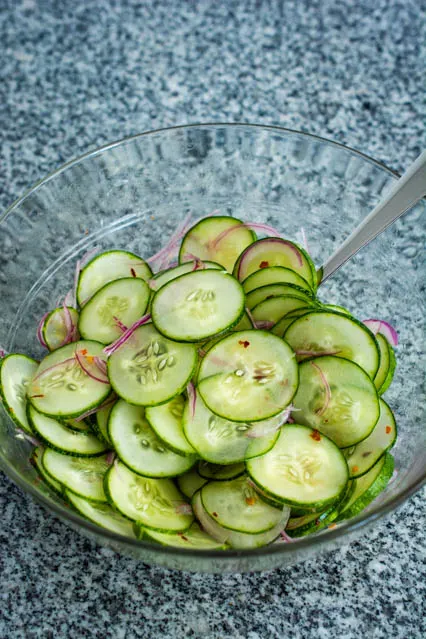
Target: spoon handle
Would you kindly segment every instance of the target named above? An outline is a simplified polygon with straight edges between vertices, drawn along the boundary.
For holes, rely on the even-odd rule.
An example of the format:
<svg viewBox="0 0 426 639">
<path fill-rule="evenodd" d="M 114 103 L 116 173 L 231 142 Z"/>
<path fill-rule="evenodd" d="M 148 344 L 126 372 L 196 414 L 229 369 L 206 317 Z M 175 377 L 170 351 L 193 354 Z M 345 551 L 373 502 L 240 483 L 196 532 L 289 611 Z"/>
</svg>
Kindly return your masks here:
<svg viewBox="0 0 426 639">
<path fill-rule="evenodd" d="M 426 194 L 426 150 L 414 161 L 400 179 L 396 181 L 388 193 L 373 210 L 347 238 L 317 272 L 319 283 L 323 283 L 328 278 L 348 260 L 408 210 Z"/>
</svg>

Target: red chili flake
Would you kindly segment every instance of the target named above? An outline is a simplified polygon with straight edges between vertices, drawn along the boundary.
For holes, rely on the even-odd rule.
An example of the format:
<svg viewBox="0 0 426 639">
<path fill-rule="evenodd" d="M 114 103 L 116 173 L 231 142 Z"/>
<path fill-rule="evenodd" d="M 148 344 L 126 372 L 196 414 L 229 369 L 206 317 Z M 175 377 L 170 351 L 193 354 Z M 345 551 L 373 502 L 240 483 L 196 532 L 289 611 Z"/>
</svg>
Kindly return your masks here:
<svg viewBox="0 0 426 639">
<path fill-rule="evenodd" d="M 321 436 L 319 432 L 316 430 L 314 430 L 310 435 L 311 438 L 316 441 L 320 441 L 321 440 Z"/>
<path fill-rule="evenodd" d="M 363 453 L 362 457 L 366 458 L 367 457 L 371 455 L 371 451 L 367 451 Z"/>
<path fill-rule="evenodd" d="M 245 348 L 247 348 L 250 344 L 250 342 L 245 340 L 241 340 L 237 343 L 239 343 L 239 345 L 241 345 Z"/>
<path fill-rule="evenodd" d="M 259 265 L 259 268 L 264 268 L 269 267 L 269 262 L 267 261 L 261 261 Z"/>
<path fill-rule="evenodd" d="M 252 497 L 247 497 L 245 500 L 247 505 L 252 506 L 256 503 L 256 501 L 255 497 L 251 496 Z"/>
<path fill-rule="evenodd" d="M 337 524 L 335 523 L 330 523 L 332 524 L 328 525 L 328 528 L 331 529 L 336 528 Z"/>
<path fill-rule="evenodd" d="M 317 526 L 321 525 L 319 524 L 321 523 L 319 518 L 318 517 L 315 521 L 315 525 Z"/>
<path fill-rule="evenodd" d="M 182 533 L 181 537 L 184 541 L 188 541 L 188 538 L 184 535 Z"/>
<path fill-rule="evenodd" d="M 355 464 L 352 468 L 352 472 L 357 472 L 359 471 L 359 467 L 356 465 Z"/>
<path fill-rule="evenodd" d="M 387 425 L 385 429 L 386 434 L 389 434 L 390 433 L 392 429 L 391 426 Z"/>
<path fill-rule="evenodd" d="M 214 517 L 218 517 L 218 516 L 217 512 L 213 512 L 212 514 Z"/>
<path fill-rule="evenodd" d="M 136 271 L 132 268 L 130 269 L 132 277 L 136 278 Z"/>
<path fill-rule="evenodd" d="M 87 349 L 83 349 L 79 352 L 84 356 L 85 354 L 86 356 L 88 352 Z"/>
<path fill-rule="evenodd" d="M 29 398 L 33 399 L 31 398 L 42 398 L 46 396 L 43 394 L 35 394 L 37 395 L 33 395 Z"/>
</svg>

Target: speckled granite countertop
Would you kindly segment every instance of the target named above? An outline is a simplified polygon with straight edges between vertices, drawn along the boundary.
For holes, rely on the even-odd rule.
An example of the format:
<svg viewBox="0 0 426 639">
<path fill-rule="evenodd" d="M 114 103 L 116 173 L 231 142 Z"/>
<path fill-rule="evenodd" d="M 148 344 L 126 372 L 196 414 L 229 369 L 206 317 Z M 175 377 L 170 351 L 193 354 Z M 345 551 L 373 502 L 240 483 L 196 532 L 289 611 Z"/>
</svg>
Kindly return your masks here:
<svg viewBox="0 0 426 639">
<path fill-rule="evenodd" d="M 421 0 L 310 0 L 217 2 L 81 0 L 4 0 L 0 4 L 0 209 L 4 208 L 29 185 L 70 158 L 109 141 L 152 128 L 198 121 L 239 121 L 277 124 L 333 138 L 363 151 L 401 170 L 426 146 L 424 101 L 425 57 Z M 0 479 L 0 637 L 54 639 L 87 637 L 123 639 L 201 637 L 205 639 L 324 638 L 420 638 L 425 636 L 425 582 L 424 496 L 420 494 L 350 547 L 292 568 L 265 574 L 213 576 L 177 573 L 149 567 L 88 542 L 51 516 L 1 474 Z"/>
</svg>

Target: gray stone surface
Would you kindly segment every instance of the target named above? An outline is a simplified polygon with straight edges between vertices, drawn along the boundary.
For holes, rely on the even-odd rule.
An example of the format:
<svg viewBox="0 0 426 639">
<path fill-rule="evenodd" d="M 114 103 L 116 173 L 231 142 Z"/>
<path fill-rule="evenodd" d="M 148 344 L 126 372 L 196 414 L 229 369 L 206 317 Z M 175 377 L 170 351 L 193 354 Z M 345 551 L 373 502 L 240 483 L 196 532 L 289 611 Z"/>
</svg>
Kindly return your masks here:
<svg viewBox="0 0 426 639">
<path fill-rule="evenodd" d="M 420 0 L 332 1 L 291 0 L 284 2 L 156 2 L 6 0 L 0 1 L 0 209 L 4 208 L 28 186 L 65 161 L 109 141 L 152 128 L 199 121 L 245 121 L 296 128 L 341 141 L 401 170 L 425 147 L 425 59 L 424 4 Z M 0 638 L 84 638 L 183 637 L 263 639 L 267 637 L 324 638 L 384 637 L 418 639 L 425 637 L 425 589 L 424 496 L 420 493 L 350 547 L 289 569 L 258 575 L 214 576 L 177 573 L 146 566 L 86 541 L 40 507 L 1 474 L 0 481 Z"/>
</svg>

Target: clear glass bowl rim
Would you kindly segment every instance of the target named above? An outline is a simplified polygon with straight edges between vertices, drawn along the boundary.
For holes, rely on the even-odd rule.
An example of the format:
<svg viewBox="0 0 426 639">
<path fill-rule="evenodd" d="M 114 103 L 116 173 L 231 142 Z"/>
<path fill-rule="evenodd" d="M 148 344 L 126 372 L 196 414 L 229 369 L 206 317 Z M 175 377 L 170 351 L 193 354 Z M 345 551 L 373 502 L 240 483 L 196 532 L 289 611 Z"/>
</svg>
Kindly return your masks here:
<svg viewBox="0 0 426 639">
<path fill-rule="evenodd" d="M 144 546 L 151 554 L 166 555 L 184 555 L 195 558 L 210 558 L 220 561 L 219 559 L 291 554 L 294 549 L 313 548 L 324 541 L 331 542 L 370 525 L 403 504 L 407 499 L 426 484 L 426 470 L 420 478 L 400 493 L 384 504 L 377 510 L 344 522 L 337 529 L 329 529 L 316 535 L 303 537 L 292 543 L 277 544 L 249 550 L 208 551 L 169 547 L 132 539 L 99 526 L 49 500 L 31 484 L 25 482 L 0 451 L 1 469 L 24 491 L 30 493 L 36 501 L 58 515 L 60 519 L 69 520 L 74 527 L 85 528 L 90 535 L 103 536 L 112 543 L 120 543 L 136 549 Z M 224 128 L 257 129 L 280 133 L 284 133 L 321 142 L 347 151 L 373 164 L 396 178 L 400 177 L 399 173 L 367 155 L 353 148 L 323 137 L 279 126 L 242 123 L 214 122 L 212 123 L 198 123 L 160 128 L 129 136 L 87 152 L 62 165 L 37 182 L 20 197 L 12 203 L 0 217 L 0 223 L 30 195 L 34 193 L 43 185 L 67 169 L 85 160 L 133 140 L 160 133 L 166 133 L 175 131 L 202 128 L 206 129 Z"/>
</svg>

